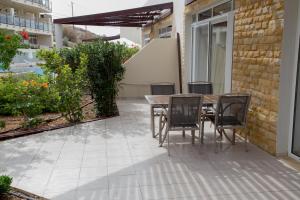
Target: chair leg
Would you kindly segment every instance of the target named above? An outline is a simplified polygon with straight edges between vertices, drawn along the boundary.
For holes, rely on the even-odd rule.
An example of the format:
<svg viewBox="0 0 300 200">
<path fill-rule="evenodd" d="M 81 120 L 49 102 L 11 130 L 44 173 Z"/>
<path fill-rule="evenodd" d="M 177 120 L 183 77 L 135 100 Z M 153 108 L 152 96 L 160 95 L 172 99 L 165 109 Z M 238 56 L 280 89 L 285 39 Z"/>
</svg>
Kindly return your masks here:
<svg viewBox="0 0 300 200">
<path fill-rule="evenodd" d="M 162 142 L 162 128 L 163 130 L 162 126 L 162 122 L 163 124 L 162 120 L 163 116 L 161 115 L 160 114 L 159 123 L 159 144 L 163 143 Z"/>
<path fill-rule="evenodd" d="M 195 130 L 193 130 L 191 131 L 192 137 L 192 143 L 194 146 L 195 142 Z"/>
<path fill-rule="evenodd" d="M 245 151 L 248 152 L 249 151 L 248 148 L 248 142 L 249 130 L 248 130 L 245 135 Z"/>
<path fill-rule="evenodd" d="M 168 137 L 167 140 L 168 140 L 167 143 L 168 156 L 170 156 L 170 147 L 169 149 L 170 145 L 170 141 L 169 132 L 168 130 L 166 133 Z"/>
<path fill-rule="evenodd" d="M 232 144 L 235 145 L 236 135 L 236 131 L 237 130 L 233 129 L 233 135 L 232 140 Z"/>
<path fill-rule="evenodd" d="M 185 139 L 185 130 L 182 131 L 182 135 Z"/>
<path fill-rule="evenodd" d="M 201 130 L 200 128 L 201 132 L 201 144 L 205 143 L 204 142 L 204 124 L 205 126 L 204 122 L 205 124 L 204 120 L 201 124 Z"/>
<path fill-rule="evenodd" d="M 214 146 L 215 150 L 215 153 L 218 153 L 217 146 L 217 136 L 216 138 L 217 133 L 217 129 L 215 126 L 214 131 L 214 142 L 215 148 Z"/>
<path fill-rule="evenodd" d="M 164 136 L 160 144 L 160 147 L 162 147 L 165 140 L 167 136 L 168 130 L 168 128 L 166 127 Z"/>
</svg>

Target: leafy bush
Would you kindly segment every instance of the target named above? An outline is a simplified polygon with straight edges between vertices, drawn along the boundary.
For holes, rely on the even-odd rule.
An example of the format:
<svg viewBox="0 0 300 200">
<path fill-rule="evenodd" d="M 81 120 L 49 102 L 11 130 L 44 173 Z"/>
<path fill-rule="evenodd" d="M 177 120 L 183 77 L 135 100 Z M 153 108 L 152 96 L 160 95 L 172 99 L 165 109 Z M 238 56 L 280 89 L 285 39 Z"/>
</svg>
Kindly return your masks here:
<svg viewBox="0 0 300 200">
<path fill-rule="evenodd" d="M 60 111 L 62 112 L 68 121 L 73 122 L 77 122 L 82 121 L 83 117 L 81 105 L 81 100 L 83 95 L 83 91 L 87 84 L 86 73 L 87 55 L 81 55 L 80 60 L 80 64 L 78 68 L 73 73 L 71 69 L 68 65 L 63 66 L 59 73 L 57 77 L 57 82 L 56 86 L 61 96 L 61 100 L 59 106 Z"/>
<path fill-rule="evenodd" d="M 126 62 L 128 60 L 141 49 L 137 48 L 139 47 L 125 47 L 123 48 L 122 57 L 122 63 Z"/>
<path fill-rule="evenodd" d="M 18 52 L 18 48 L 22 47 L 21 46 L 21 36 L 16 34 L 9 34 L 5 32 L 1 31 L 0 34 L 0 69 L 9 69 L 10 64 L 12 61 L 14 57 Z"/>
<path fill-rule="evenodd" d="M 42 49 L 37 52 L 37 58 L 44 61 L 45 62 L 44 64 L 40 64 L 43 69 L 45 73 L 51 77 L 52 74 L 58 74 L 60 70 L 61 67 L 65 64 L 63 58 L 59 55 L 59 51 L 55 49 L 50 50 L 46 49 Z"/>
<path fill-rule="evenodd" d="M 86 70 L 87 60 L 87 56 L 83 54 L 78 54 L 80 55 L 77 59 L 79 60 L 77 65 L 73 62 L 73 70 L 68 63 L 71 59 L 65 55 L 73 55 L 65 50 L 63 54 L 67 57 L 60 56 L 59 51 L 55 49 L 53 50 L 42 50 L 38 53 L 38 57 L 46 62 L 42 66 L 49 78 L 49 82 L 54 84 L 57 90 L 60 97 L 58 107 L 60 112 L 62 112 L 66 119 L 71 122 L 77 122 L 82 121 L 83 117 L 81 105 L 81 101 L 83 94 L 84 90 L 87 86 L 87 74 Z"/>
<path fill-rule="evenodd" d="M 124 57 L 124 50 L 126 47 L 125 45 L 109 43 L 110 42 L 96 41 L 98 42 L 82 44 L 76 47 L 79 51 L 87 55 L 88 55 L 88 59 L 87 72 L 89 80 L 91 91 L 94 97 L 96 102 L 96 106 L 97 116 L 112 116 L 116 115 L 118 111 L 116 103 L 116 97 L 118 93 L 118 83 L 122 80 L 125 70 L 122 64 Z"/>
<path fill-rule="evenodd" d="M 58 93 L 55 88 L 50 88 L 47 77 L 43 76 L 39 76 L 34 74 L 28 74 L 23 77 L 18 77 L 12 76 L 4 77 L 0 78 L 0 115 L 20 115 L 24 116 L 25 121 L 35 117 L 35 116 L 45 112 L 58 112 L 58 106 L 57 102 L 59 99 Z"/>
<path fill-rule="evenodd" d="M 7 176 L 0 176 L 0 195 L 6 193 L 10 191 L 11 185 L 13 179 L 11 177 Z"/>
<path fill-rule="evenodd" d="M 74 118 L 68 117 L 72 121 L 75 119 L 79 119 L 80 114 L 74 111 L 79 105 L 77 101 L 71 98 L 78 99 L 79 95 L 85 88 L 89 88 L 90 91 L 96 102 L 96 106 L 97 116 L 112 116 L 117 114 L 116 97 L 118 93 L 118 84 L 123 78 L 125 70 L 122 63 L 129 59 L 134 54 L 140 49 L 136 48 L 129 48 L 125 45 L 118 43 L 117 44 L 106 42 L 100 40 L 96 42 L 81 44 L 72 49 L 50 50 L 42 50 L 38 53 L 38 57 L 46 62 L 42 66 L 45 70 L 47 74 L 52 73 L 57 74 L 57 77 L 53 79 L 56 83 L 57 87 L 61 94 L 63 93 L 67 96 L 60 95 L 62 99 L 62 105 L 68 106 L 66 107 L 62 106 L 61 111 L 65 113 L 67 117 L 71 114 L 75 116 L 78 114 L 78 116 Z M 87 65 L 87 81 L 85 75 L 80 79 L 80 74 L 86 74 L 82 70 L 82 58 L 82 54 L 87 55 L 86 65 Z M 73 78 L 77 76 L 76 80 L 84 84 L 75 83 Z M 84 88 L 79 86 L 81 85 L 87 86 Z M 71 102 L 75 103 L 70 107 Z M 73 85 L 72 87 L 68 85 Z"/>
</svg>

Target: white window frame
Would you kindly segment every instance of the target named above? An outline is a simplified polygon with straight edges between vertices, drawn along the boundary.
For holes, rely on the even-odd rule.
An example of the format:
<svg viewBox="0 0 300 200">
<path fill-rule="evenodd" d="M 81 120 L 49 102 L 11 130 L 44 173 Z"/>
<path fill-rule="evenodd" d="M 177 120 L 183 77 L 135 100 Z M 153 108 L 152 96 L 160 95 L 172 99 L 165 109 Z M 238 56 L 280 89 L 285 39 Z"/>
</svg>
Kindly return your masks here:
<svg viewBox="0 0 300 200">
<path fill-rule="evenodd" d="M 193 37 L 195 29 L 201 26 L 209 25 L 210 28 L 212 24 L 214 24 L 227 21 L 227 33 L 226 50 L 225 71 L 225 75 L 224 92 L 227 93 L 231 92 L 232 88 L 232 65 L 233 45 L 234 23 L 234 11 L 232 11 L 225 14 L 216 16 L 205 20 L 193 23 L 192 22 L 191 29 L 192 29 L 191 33 L 191 37 L 192 43 L 191 41 L 192 48 L 191 59 L 191 63 L 189 75 L 189 79 L 191 82 L 194 78 L 195 60 L 195 49 L 194 41 L 194 37 Z M 207 78 L 209 75 L 209 71 L 207 71 Z M 210 59 L 208 55 L 208 63 Z"/>
</svg>

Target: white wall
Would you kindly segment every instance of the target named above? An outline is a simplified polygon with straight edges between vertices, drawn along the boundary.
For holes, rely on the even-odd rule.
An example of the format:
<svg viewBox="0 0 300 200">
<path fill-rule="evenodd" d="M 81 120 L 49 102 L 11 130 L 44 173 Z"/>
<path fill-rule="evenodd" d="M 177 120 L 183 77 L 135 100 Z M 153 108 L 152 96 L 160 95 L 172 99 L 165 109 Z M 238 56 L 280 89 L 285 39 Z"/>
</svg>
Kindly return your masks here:
<svg viewBox="0 0 300 200">
<path fill-rule="evenodd" d="M 121 27 L 120 30 L 120 36 L 121 38 L 125 38 L 133 42 L 142 46 L 142 35 L 141 28 L 131 27 Z"/>
<path fill-rule="evenodd" d="M 143 97 L 147 94 L 150 94 L 150 84 L 154 83 L 165 82 L 171 82 L 176 84 L 176 90 L 179 90 L 178 60 L 177 45 L 177 39 L 154 39 L 148 44 L 139 52 L 133 57 L 124 64 L 125 69 L 126 67 L 125 77 L 120 86 L 120 90 L 119 97 Z"/>
</svg>

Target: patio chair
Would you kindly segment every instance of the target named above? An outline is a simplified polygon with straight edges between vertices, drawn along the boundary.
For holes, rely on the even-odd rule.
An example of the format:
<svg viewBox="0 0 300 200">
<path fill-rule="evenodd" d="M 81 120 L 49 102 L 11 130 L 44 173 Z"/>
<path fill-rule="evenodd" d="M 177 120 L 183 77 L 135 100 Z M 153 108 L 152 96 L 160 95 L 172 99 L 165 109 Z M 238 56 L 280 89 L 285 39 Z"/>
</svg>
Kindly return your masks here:
<svg viewBox="0 0 300 200">
<path fill-rule="evenodd" d="M 217 153 L 217 130 L 220 134 L 221 140 L 223 135 L 234 145 L 235 143 L 236 130 L 245 128 L 247 124 L 247 117 L 251 96 L 252 95 L 246 94 L 227 94 L 220 96 L 216 108 L 215 115 L 209 117 L 215 126 L 214 131 L 215 150 Z M 245 148 L 247 152 L 247 148 L 248 136 L 248 131 L 245 136 Z M 225 131 L 227 129 L 232 130 L 232 138 L 229 137 Z"/>
<path fill-rule="evenodd" d="M 173 83 L 163 82 L 165 83 L 155 83 L 150 85 L 151 93 L 151 95 L 171 95 L 175 94 L 175 84 Z M 159 117 L 162 112 L 162 108 L 160 107 L 152 107 L 153 111 L 154 117 Z M 159 133 L 155 134 L 153 136 L 154 139 L 158 134 Z M 153 125 L 153 129 L 155 127 L 154 123 Z"/>
<path fill-rule="evenodd" d="M 208 82 L 201 81 L 197 82 L 189 82 L 188 85 L 188 92 L 191 93 L 201 94 L 205 95 L 209 94 L 213 94 L 213 86 L 212 82 Z"/>
<path fill-rule="evenodd" d="M 175 94 L 175 84 L 173 83 L 155 83 L 150 85 L 151 89 L 151 95 L 171 95 Z"/>
<path fill-rule="evenodd" d="M 201 130 L 201 114 L 203 99 L 202 95 L 189 94 L 187 95 L 174 95 L 170 97 L 169 102 L 168 110 L 165 110 L 166 114 L 167 115 L 161 114 L 160 120 L 160 124 L 166 124 L 166 128 L 163 139 L 160 145 L 161 147 L 163 143 L 167 136 L 167 141 L 168 155 L 170 155 L 170 151 L 169 147 L 170 143 L 169 135 L 170 131 L 183 131 L 190 130 L 192 134 L 192 145 L 195 141 L 195 131 L 199 129 L 199 140 L 201 136 L 201 143 L 203 140 L 203 134 Z M 162 138 L 162 129 L 160 129 L 159 133 Z"/>
<path fill-rule="evenodd" d="M 188 85 L 188 91 L 189 93 L 207 95 L 212 95 L 213 93 L 213 86 L 212 82 L 198 81 L 196 82 L 189 82 Z M 213 104 L 204 104 L 202 109 L 205 114 L 203 117 L 205 117 L 201 120 L 203 121 L 202 126 L 202 133 L 204 130 L 204 123 L 205 121 L 209 121 L 211 120 L 206 117 L 209 115 L 214 115 L 214 111 Z M 184 136 L 184 133 L 183 134 Z"/>
</svg>

